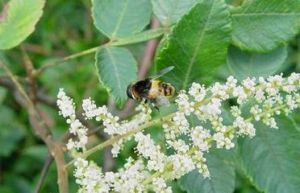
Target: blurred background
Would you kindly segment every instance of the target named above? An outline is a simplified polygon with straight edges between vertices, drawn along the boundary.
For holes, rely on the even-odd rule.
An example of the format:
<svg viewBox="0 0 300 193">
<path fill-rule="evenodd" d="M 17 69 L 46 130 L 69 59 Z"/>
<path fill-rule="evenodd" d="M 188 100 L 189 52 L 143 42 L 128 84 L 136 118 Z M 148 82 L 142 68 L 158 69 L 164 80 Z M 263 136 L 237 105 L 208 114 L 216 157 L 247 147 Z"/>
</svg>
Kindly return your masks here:
<svg viewBox="0 0 300 193">
<path fill-rule="evenodd" d="M 17 75 L 19 80 L 25 82 L 26 72 L 23 66 L 27 55 L 33 63 L 34 67 L 38 68 L 52 61 L 99 45 L 108 40 L 94 28 L 90 10 L 91 4 L 90 0 L 67 1 L 63 0 L 47 1 L 42 18 L 37 24 L 35 32 L 20 46 L 5 52 L 0 52 L 0 56 L 8 65 L 11 70 Z M 40 177 L 41 172 L 48 155 L 47 149 L 43 142 L 37 138 L 30 126 L 26 109 L 22 108 L 20 96 L 16 95 L 4 72 L 0 69 L 0 193 L 25 193 L 34 192 L 36 186 Z M 109 98 L 107 91 L 99 84 L 94 67 L 94 53 L 46 69 L 37 78 L 37 88 L 41 99 L 38 103 L 43 115 L 55 138 L 59 139 L 68 129 L 64 119 L 58 115 L 55 102 L 59 88 L 64 88 L 68 95 L 73 97 L 76 104 L 80 104 L 81 100 L 88 97 L 94 98 L 98 106 L 108 104 L 114 112 L 120 111 Z M 288 73 L 300 71 L 300 36 L 298 36 L 288 45 L 288 57 L 278 72 Z M 129 142 L 118 158 L 113 161 L 106 151 L 96 153 L 90 158 L 110 169 L 115 169 L 121 166 L 129 155 L 134 155 L 133 148 L 134 144 Z M 256 193 L 261 192 L 253 186 L 248 178 L 238 171 L 236 178 L 236 188 L 235 193 Z M 46 193 L 57 192 L 57 176 L 55 166 L 52 162 L 41 191 Z M 142 60 L 146 43 L 127 46 L 138 61 Z M 232 72 L 225 63 L 221 68 L 216 81 L 223 81 Z M 106 137 L 100 132 L 91 138 L 92 143 L 98 143 Z M 70 192 L 76 192 L 77 187 L 70 171 Z M 157 140 L 162 136 L 159 130 L 154 128 L 151 132 Z M 176 182 L 173 182 L 174 192 L 182 192 Z M 6 0 L 0 0 L 1 11 Z"/>
</svg>

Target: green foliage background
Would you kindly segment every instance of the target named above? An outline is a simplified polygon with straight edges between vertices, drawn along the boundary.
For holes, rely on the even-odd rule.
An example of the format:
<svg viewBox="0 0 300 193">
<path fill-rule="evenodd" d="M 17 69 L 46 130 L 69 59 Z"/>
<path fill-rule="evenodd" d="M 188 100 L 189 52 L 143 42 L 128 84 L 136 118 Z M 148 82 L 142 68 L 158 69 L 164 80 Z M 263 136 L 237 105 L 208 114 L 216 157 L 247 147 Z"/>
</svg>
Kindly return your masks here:
<svg viewBox="0 0 300 193">
<path fill-rule="evenodd" d="M 102 45 L 95 53 L 82 56 L 47 69 L 38 76 L 39 91 L 48 97 L 48 104 L 38 103 L 52 132 L 57 140 L 68 128 L 55 108 L 55 97 L 60 87 L 64 88 L 78 105 L 83 98 L 91 97 L 100 105 L 106 104 L 113 99 L 117 104 L 116 113 L 126 101 L 125 90 L 129 82 L 136 79 L 137 64 L 143 56 L 145 41 L 163 34 L 150 72 L 153 72 L 174 64 L 175 70 L 163 77 L 179 89 L 186 88 L 194 81 L 209 84 L 216 81 L 224 81 L 228 75 L 235 75 L 239 81 L 249 76 L 266 76 L 278 73 L 288 75 L 293 72 L 300 72 L 300 0 L 248 0 L 241 6 L 243 0 L 189 0 L 185 1 L 169 0 L 92 0 L 80 0 L 75 1 L 53 0 L 46 2 L 40 21 L 35 25 L 30 17 L 17 29 L 15 23 L 21 19 L 12 17 L 13 25 L 8 28 L 0 24 L 0 57 L 21 80 L 26 74 L 23 64 L 24 60 L 21 47 L 26 51 L 37 69 L 60 58 Z M 253 139 L 238 139 L 236 148 L 232 151 L 214 150 L 207 155 L 208 162 L 212 175 L 211 179 L 205 179 L 195 171 L 172 183 L 174 192 L 225 193 L 297 193 L 300 189 L 300 156 L 299 152 L 300 142 L 300 110 L 289 117 L 279 117 L 279 131 L 274 131 L 257 124 L 257 136 Z M 0 193 L 24 193 L 33 192 L 40 175 L 41 169 L 47 156 L 47 147 L 34 134 L 28 120 L 26 109 L 21 108 L 12 92 L 1 84 L 0 91 Z M 52 163 L 41 192 L 58 192 L 55 164 Z M 122 166 L 126 157 L 134 154 L 132 143 L 128 143 L 114 164 L 114 169 Z M 149 21 L 155 15 L 163 26 L 157 30 L 150 30 Z M 160 128 L 154 128 L 150 133 L 158 142 L 162 137 Z M 104 152 L 98 152 L 91 157 L 101 165 L 103 161 Z M 70 193 L 77 190 L 74 179 L 70 178 Z M 26 3 L 32 3 L 38 7 L 43 5 L 43 1 L 26 1 Z M 23 9 L 14 11 L 28 15 L 32 10 Z M 103 140 L 98 135 L 91 139 L 93 144 Z M 0 7 L 2 11 L 7 0 L 0 0 Z M 37 18 L 42 12 L 36 11 L 32 17 Z M 0 68 L 0 78 L 6 76 Z M 26 40 L 19 45 L 31 32 L 33 32 Z"/>
</svg>

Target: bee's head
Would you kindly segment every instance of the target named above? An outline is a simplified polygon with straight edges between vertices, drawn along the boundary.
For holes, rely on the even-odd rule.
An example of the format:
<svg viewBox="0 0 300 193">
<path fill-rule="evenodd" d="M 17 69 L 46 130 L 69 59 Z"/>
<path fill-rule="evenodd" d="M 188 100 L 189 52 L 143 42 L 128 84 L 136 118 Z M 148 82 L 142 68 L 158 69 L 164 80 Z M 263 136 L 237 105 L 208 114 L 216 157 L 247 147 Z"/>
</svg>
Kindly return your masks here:
<svg viewBox="0 0 300 193">
<path fill-rule="evenodd" d="M 133 84 L 128 85 L 127 90 L 127 92 L 126 90 L 128 98 L 135 99 L 134 94 L 133 96 L 132 85 Z"/>
</svg>

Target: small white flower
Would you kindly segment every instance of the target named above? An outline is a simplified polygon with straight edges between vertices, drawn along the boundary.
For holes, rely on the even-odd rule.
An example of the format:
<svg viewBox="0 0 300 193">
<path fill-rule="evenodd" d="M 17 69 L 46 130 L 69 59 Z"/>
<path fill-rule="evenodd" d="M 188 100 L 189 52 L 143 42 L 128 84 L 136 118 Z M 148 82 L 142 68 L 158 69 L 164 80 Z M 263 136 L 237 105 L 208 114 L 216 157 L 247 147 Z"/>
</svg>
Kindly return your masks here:
<svg viewBox="0 0 300 193">
<path fill-rule="evenodd" d="M 76 183 L 80 185 L 80 189 L 79 192 L 86 192 L 88 193 L 92 192 L 107 193 L 111 190 L 110 189 L 109 185 L 105 182 L 104 177 L 101 170 L 95 163 L 91 162 L 89 163 L 88 161 L 81 158 L 77 158 L 74 164 L 76 168 L 74 174 L 76 178 Z"/>
<path fill-rule="evenodd" d="M 78 138 L 77 142 L 71 139 L 70 139 L 67 144 L 67 149 L 71 151 L 71 150 L 75 149 L 78 150 L 80 149 L 85 150 L 85 147 L 88 141 L 87 134 L 87 130 L 78 119 L 76 119 L 74 103 L 73 105 L 73 99 L 72 99 L 66 95 L 63 89 L 60 89 L 58 95 L 57 104 L 60 110 L 59 113 L 60 114 L 65 118 L 67 118 L 67 123 L 70 125 L 69 132 Z"/>
<path fill-rule="evenodd" d="M 212 117 L 220 115 L 222 111 L 221 110 L 221 100 L 216 98 L 213 98 L 210 103 L 207 104 L 200 107 L 201 112 L 202 110 L 203 115 L 205 115 L 209 118 L 213 118 Z"/>
<path fill-rule="evenodd" d="M 161 178 L 154 178 L 153 181 L 153 191 L 161 193 L 172 193 L 171 187 L 168 187 L 164 179 L 160 177 Z"/>
<path fill-rule="evenodd" d="M 253 105 L 255 106 L 251 107 L 250 112 L 253 116 L 256 121 L 259 121 L 261 119 L 262 109 L 260 109 L 258 105 Z"/>
<path fill-rule="evenodd" d="M 60 111 L 59 110 L 59 114 L 63 116 L 64 118 L 71 117 L 75 116 L 75 109 L 73 101 L 70 97 L 66 96 L 66 95 L 63 89 L 61 88 L 60 87 L 57 97 L 57 105 Z"/>
<path fill-rule="evenodd" d="M 74 149 L 76 146 L 76 145 L 73 140 L 74 139 L 69 139 L 67 144 L 66 145 L 67 149 L 70 150 Z"/>
<path fill-rule="evenodd" d="M 217 148 L 221 148 L 230 149 L 234 147 L 234 143 L 232 141 L 232 137 L 230 136 L 225 136 L 225 133 L 223 132 L 218 132 L 213 135 L 213 138 L 216 142 Z"/>
<path fill-rule="evenodd" d="M 238 104 L 242 104 L 247 98 L 248 97 L 246 93 L 245 92 L 244 88 L 240 86 L 238 86 L 234 88 L 233 91 L 233 96 L 236 97 L 237 97 L 237 102 Z"/>
<path fill-rule="evenodd" d="M 147 135 L 145 135 L 140 132 L 136 134 L 135 135 L 135 141 L 139 142 L 138 143 L 136 147 L 136 148 L 139 153 L 139 154 L 148 159 L 148 163 L 147 165 L 149 170 L 159 171 L 163 171 L 165 162 L 165 156 L 162 152 L 161 154 L 160 147 L 157 145 L 155 145 L 154 141 L 151 139 L 149 134 Z"/>
<path fill-rule="evenodd" d="M 221 85 L 221 84 L 217 82 L 217 83 L 214 84 L 211 88 L 212 89 L 210 89 L 213 96 L 214 97 L 219 98 L 223 100 L 225 100 L 229 98 L 228 92 L 227 94 L 228 89 L 227 85 Z M 230 84 L 229 82 L 228 84 Z"/>
<path fill-rule="evenodd" d="M 260 103 L 264 100 L 265 100 L 266 96 L 265 98 L 265 94 L 263 90 L 264 89 L 259 88 L 255 91 L 254 98 L 254 99 Z"/>
<path fill-rule="evenodd" d="M 178 95 L 175 101 L 177 103 L 179 111 L 185 114 L 186 115 L 190 115 L 194 110 L 193 106 L 193 102 L 190 102 L 188 96 L 185 92 L 186 91 L 181 91 Z"/>
<path fill-rule="evenodd" d="M 195 169 L 195 165 L 191 157 L 187 155 L 177 154 L 175 154 L 168 157 L 168 163 L 172 163 L 172 176 L 175 180 L 175 178 L 179 178 L 185 174 Z"/>
<path fill-rule="evenodd" d="M 241 115 L 241 111 L 238 106 L 232 106 L 230 110 L 231 114 L 235 117 L 237 117 Z"/>
<path fill-rule="evenodd" d="M 278 128 L 277 124 L 274 118 L 272 117 L 265 117 L 263 120 L 264 123 L 268 126 L 275 129 L 279 129 Z"/>
<path fill-rule="evenodd" d="M 286 103 L 290 110 L 293 110 L 297 108 L 298 106 L 296 101 L 293 97 L 292 95 L 287 95 L 286 98 Z"/>
<path fill-rule="evenodd" d="M 237 135 L 245 135 L 250 137 L 251 138 L 255 136 L 255 131 L 256 131 L 253 124 L 245 120 L 241 117 L 239 117 L 241 116 L 237 117 L 233 123 L 233 125 L 234 127 L 239 129 L 237 133 L 239 134 Z"/>
<path fill-rule="evenodd" d="M 249 76 L 247 79 L 243 80 L 243 82 L 242 83 L 245 89 L 250 91 L 254 91 L 255 89 L 255 84 L 256 86 L 255 80 L 257 79 L 253 78 L 249 78 Z"/>
<path fill-rule="evenodd" d="M 89 99 L 84 99 L 82 103 L 82 107 L 84 111 L 83 115 L 88 119 L 91 119 L 95 117 L 99 116 L 100 112 L 99 112 L 97 107 L 94 101 L 91 100 L 91 98 L 87 98 Z M 104 114 L 106 113 L 108 112 L 104 112 Z"/>
<path fill-rule="evenodd" d="M 200 85 L 201 84 L 195 83 L 194 82 L 190 88 L 188 93 L 193 97 L 196 102 L 201 102 L 204 98 L 206 96 L 206 92 L 205 87 Z"/>
<path fill-rule="evenodd" d="M 203 156 L 203 152 L 199 151 L 195 151 L 191 156 L 193 161 L 195 164 L 195 165 L 199 172 L 200 173 L 202 174 L 204 178 L 209 178 L 210 176 L 210 174 L 208 168 L 206 164 L 206 160 Z"/>
<path fill-rule="evenodd" d="M 177 127 L 177 131 L 178 130 L 180 134 L 186 134 L 189 128 L 189 124 L 186 118 L 184 113 L 178 112 L 176 112 L 172 120 L 174 121 L 174 125 L 178 126 Z"/>
<path fill-rule="evenodd" d="M 199 148 L 199 150 L 203 151 L 208 151 L 210 147 L 210 146 L 207 140 L 211 137 L 209 130 L 205 130 L 202 126 L 196 126 L 195 128 L 191 129 L 191 133 L 190 135 L 192 139 L 194 145 Z"/>
<path fill-rule="evenodd" d="M 237 81 L 233 76 L 229 76 L 227 79 L 226 84 L 227 87 L 231 90 L 236 87 Z"/>
<path fill-rule="evenodd" d="M 176 139 L 178 140 L 172 140 L 174 141 L 168 140 L 167 139 L 167 143 L 172 147 L 179 153 L 185 153 L 189 150 L 189 146 L 182 140 L 180 139 Z"/>
</svg>

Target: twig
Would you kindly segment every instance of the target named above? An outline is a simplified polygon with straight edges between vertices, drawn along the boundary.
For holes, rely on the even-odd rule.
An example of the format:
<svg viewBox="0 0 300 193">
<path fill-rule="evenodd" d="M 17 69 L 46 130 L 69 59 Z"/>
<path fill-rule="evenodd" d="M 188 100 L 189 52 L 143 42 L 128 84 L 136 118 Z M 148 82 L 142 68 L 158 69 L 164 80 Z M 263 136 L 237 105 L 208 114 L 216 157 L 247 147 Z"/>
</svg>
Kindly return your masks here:
<svg viewBox="0 0 300 193">
<path fill-rule="evenodd" d="M 35 70 L 32 62 L 23 46 L 21 46 L 22 55 L 23 55 L 24 66 L 27 74 L 30 91 L 29 89 L 29 95 L 31 99 L 33 102 L 34 104 L 36 101 L 36 88 L 37 88 L 34 74 Z"/>
<path fill-rule="evenodd" d="M 45 50 L 43 46 L 35 44 L 29 43 L 24 43 L 23 45 L 25 49 L 29 52 L 30 52 L 43 55 L 45 56 L 49 55 L 49 51 L 46 50 L 46 48 Z"/>
<path fill-rule="evenodd" d="M 64 153 L 62 148 L 63 146 L 60 142 L 60 141 L 55 142 L 50 134 L 47 135 L 44 133 L 46 129 L 42 129 L 46 126 L 35 116 L 35 112 L 29 111 L 29 118 L 30 122 L 34 129 L 41 137 L 46 144 L 48 148 L 56 163 L 57 170 L 58 176 L 58 180 L 57 182 L 59 186 L 59 192 L 62 193 L 68 193 L 68 177 L 67 172 L 64 166 L 65 163 L 64 158 Z"/>
<path fill-rule="evenodd" d="M 4 62 L 0 60 L 0 66 L 2 67 L 9 77 L 14 84 L 20 94 L 25 100 L 24 106 L 28 111 L 29 115 L 29 119 L 34 131 L 36 134 L 38 136 L 45 142 L 49 150 L 51 155 L 53 156 L 56 163 L 58 176 L 58 180 L 59 192 L 62 193 L 68 193 L 68 178 L 66 170 L 64 167 L 65 164 L 63 150 L 62 150 L 60 142 L 55 142 L 52 138 L 51 134 L 49 133 L 49 129 L 43 120 L 38 111 L 29 97 L 21 85 L 14 76 L 10 70 L 4 63 Z"/>
<path fill-rule="evenodd" d="M 46 95 L 45 91 L 43 89 L 39 89 L 37 92 L 36 97 L 38 102 L 45 104 L 50 107 L 56 109 L 57 109 L 56 101 L 52 98 L 50 96 Z"/>
<path fill-rule="evenodd" d="M 43 168 L 41 172 L 40 177 L 39 179 L 36 187 L 34 193 L 39 193 L 41 189 L 47 174 L 48 170 L 50 166 L 53 161 L 53 157 L 49 154 L 48 155 L 46 158 Z"/>
<path fill-rule="evenodd" d="M 143 57 L 142 57 L 139 68 L 138 77 L 139 80 L 144 79 L 151 66 L 153 57 L 158 43 L 158 41 L 157 39 L 153 39 L 149 41 L 148 41 L 145 48 Z M 153 29 L 157 28 L 160 26 L 160 22 L 155 18 L 152 20 L 151 27 Z"/>
<path fill-rule="evenodd" d="M 101 46 L 96 46 L 98 47 L 94 47 L 78 53 L 68 56 L 54 62 L 50 63 L 48 63 L 42 66 L 42 67 L 35 71 L 35 72 L 34 76 L 38 76 L 41 73 L 48 68 L 55 66 L 68 61 L 79 57 L 82 56 L 92 53 L 96 52 L 96 50 Z"/>
<path fill-rule="evenodd" d="M 37 92 L 36 97 L 37 101 L 47 105 L 48 107 L 49 105 L 52 109 L 53 108 L 57 109 L 56 102 L 55 100 L 45 94 L 45 91 L 42 89 L 38 89 Z M 17 99 L 18 99 L 22 96 L 20 96 L 15 95 L 18 93 L 17 89 L 15 88 L 15 84 L 12 82 L 10 78 L 5 76 L 1 76 L 0 79 L 0 86 L 4 87 L 10 91 L 15 97 Z M 23 102 L 22 102 L 18 100 L 16 101 L 22 106 L 24 106 Z M 24 102 L 24 99 L 23 100 Z"/>
</svg>

